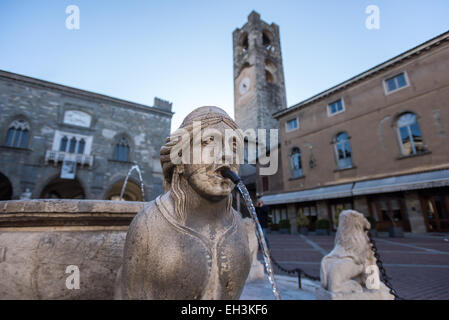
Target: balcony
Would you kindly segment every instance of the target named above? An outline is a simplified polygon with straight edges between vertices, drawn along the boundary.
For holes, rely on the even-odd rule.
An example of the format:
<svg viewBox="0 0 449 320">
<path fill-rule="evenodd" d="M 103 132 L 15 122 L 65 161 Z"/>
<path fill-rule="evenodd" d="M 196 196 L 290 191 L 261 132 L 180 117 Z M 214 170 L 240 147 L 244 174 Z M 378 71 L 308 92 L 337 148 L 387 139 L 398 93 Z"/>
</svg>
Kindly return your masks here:
<svg viewBox="0 0 449 320">
<path fill-rule="evenodd" d="M 66 152 L 61 151 L 47 150 L 45 156 L 45 164 L 49 164 L 47 163 L 52 162 L 55 164 L 59 163 L 57 162 L 61 162 L 65 159 L 75 160 L 77 164 L 79 164 L 82 166 L 87 165 L 91 167 L 93 166 L 93 164 L 94 156 L 90 155 L 82 154 L 78 154 Z"/>
</svg>

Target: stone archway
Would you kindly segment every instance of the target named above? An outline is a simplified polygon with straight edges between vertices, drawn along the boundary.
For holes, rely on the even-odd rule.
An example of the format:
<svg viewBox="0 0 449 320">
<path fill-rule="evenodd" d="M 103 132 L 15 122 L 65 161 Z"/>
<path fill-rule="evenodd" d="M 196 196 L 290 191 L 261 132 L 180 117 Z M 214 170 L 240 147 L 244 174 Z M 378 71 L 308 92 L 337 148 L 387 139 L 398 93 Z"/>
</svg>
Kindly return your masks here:
<svg viewBox="0 0 449 320">
<path fill-rule="evenodd" d="M 85 199 L 85 193 L 83 187 L 77 179 L 72 180 L 64 179 L 57 177 L 50 181 L 43 189 L 40 196 L 41 199 Z"/>
<path fill-rule="evenodd" d="M 128 179 L 125 191 L 123 195 L 123 200 L 128 201 L 143 201 L 142 196 L 142 192 L 139 185 L 130 179 Z M 120 197 L 121 190 L 125 179 L 122 179 L 113 184 L 107 193 L 105 199 L 108 200 L 121 200 Z"/>
<path fill-rule="evenodd" d="M 12 199 L 13 191 L 12 185 L 9 179 L 4 175 L 0 172 L 0 201 L 5 200 L 10 200 Z"/>
</svg>

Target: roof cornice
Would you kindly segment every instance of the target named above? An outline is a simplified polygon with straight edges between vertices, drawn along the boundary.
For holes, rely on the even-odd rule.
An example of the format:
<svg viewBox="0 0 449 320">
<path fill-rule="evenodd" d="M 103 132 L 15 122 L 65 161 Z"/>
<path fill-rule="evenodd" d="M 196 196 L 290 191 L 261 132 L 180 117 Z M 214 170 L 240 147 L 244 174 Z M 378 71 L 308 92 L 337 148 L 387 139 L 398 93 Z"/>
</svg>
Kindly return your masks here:
<svg viewBox="0 0 449 320">
<path fill-rule="evenodd" d="M 88 91 L 67 86 L 51 82 L 14 73 L 2 70 L 0 70 L 0 79 L 2 78 L 22 82 L 26 84 L 62 92 L 62 93 L 76 97 L 81 97 L 100 102 L 104 102 L 117 104 L 120 106 L 134 109 L 145 112 L 151 112 L 170 117 L 171 118 L 174 113 L 170 111 L 151 106 L 136 103 L 108 96 L 101 94 Z"/>
<path fill-rule="evenodd" d="M 335 86 L 294 105 L 286 109 L 277 112 L 273 114 L 273 118 L 278 118 L 284 115 L 316 102 L 324 98 L 336 93 L 365 79 L 387 70 L 392 67 L 416 55 L 416 56 L 435 48 L 443 44 L 449 42 L 449 31 L 448 31 L 440 35 L 399 55 L 380 64 L 347 80 Z"/>
</svg>

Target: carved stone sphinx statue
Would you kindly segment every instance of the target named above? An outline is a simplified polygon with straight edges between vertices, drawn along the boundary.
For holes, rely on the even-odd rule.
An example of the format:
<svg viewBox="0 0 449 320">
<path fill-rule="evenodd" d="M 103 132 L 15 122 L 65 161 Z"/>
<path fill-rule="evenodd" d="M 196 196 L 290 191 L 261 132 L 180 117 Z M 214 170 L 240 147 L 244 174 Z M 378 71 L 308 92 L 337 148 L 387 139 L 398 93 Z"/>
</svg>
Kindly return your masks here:
<svg viewBox="0 0 449 320">
<path fill-rule="evenodd" d="M 184 120 L 180 128 L 168 138 L 166 143 L 161 149 L 161 161 L 164 177 L 165 193 L 148 204 L 134 218 L 127 233 L 122 266 L 117 275 L 115 299 L 239 299 L 251 265 L 251 260 L 247 232 L 241 215 L 231 207 L 232 199 L 231 195 L 234 185 L 228 178 L 224 178 L 218 171 L 226 165 L 202 161 L 214 152 L 217 142 L 217 135 L 209 135 L 204 131 L 212 128 L 224 138 L 226 129 L 237 130 L 237 125 L 222 109 L 215 107 L 201 107 L 190 113 Z M 190 139 L 181 143 L 193 145 L 195 140 L 195 124 L 201 123 L 201 140 L 200 163 L 185 163 L 184 159 L 177 165 L 172 160 L 173 148 L 178 148 L 181 141 L 179 131 L 188 132 Z M 238 172 L 239 164 L 227 164 L 228 169 Z M 193 148 L 175 150 L 180 155 L 187 150 L 192 153 Z M 214 157 L 225 157 L 224 153 L 214 153 Z M 222 143 L 227 143 L 223 138 Z"/>
<path fill-rule="evenodd" d="M 322 259 L 320 275 L 323 288 L 328 290 L 332 299 L 339 300 L 393 300 L 394 296 L 389 293 L 389 289 L 380 280 L 375 257 L 367 233 L 370 228 L 369 222 L 361 213 L 351 210 L 347 210 L 340 213 L 338 228 L 335 240 L 335 246 L 333 250 Z"/>
</svg>

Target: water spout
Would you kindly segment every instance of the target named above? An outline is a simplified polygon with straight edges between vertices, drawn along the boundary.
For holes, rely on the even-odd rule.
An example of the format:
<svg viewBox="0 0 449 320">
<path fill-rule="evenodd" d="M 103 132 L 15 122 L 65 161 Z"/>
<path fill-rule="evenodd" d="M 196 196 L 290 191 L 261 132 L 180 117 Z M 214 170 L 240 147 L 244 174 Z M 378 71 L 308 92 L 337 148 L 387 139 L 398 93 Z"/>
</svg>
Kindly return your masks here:
<svg viewBox="0 0 449 320">
<path fill-rule="evenodd" d="M 255 223 L 256 227 L 256 235 L 261 248 L 262 248 L 265 268 L 268 276 L 268 278 L 272 287 L 272 291 L 276 299 L 280 300 L 281 298 L 275 282 L 274 276 L 274 272 L 272 267 L 271 260 L 268 247 L 265 240 L 262 228 L 261 228 L 255 209 L 248 191 L 246 187 L 239 176 L 234 172 L 229 169 L 224 169 L 220 171 L 223 177 L 228 178 L 235 184 L 242 196 L 250 213 L 252 218 Z"/>
<path fill-rule="evenodd" d="M 137 171 L 140 181 L 140 187 L 142 194 L 142 201 L 145 201 L 144 190 L 144 186 L 140 168 L 139 167 L 137 164 L 134 164 L 130 169 L 128 172 L 121 190 L 120 196 L 120 200 L 123 200 L 123 196 L 126 188 L 127 182 L 132 172 L 135 170 Z"/>
</svg>

